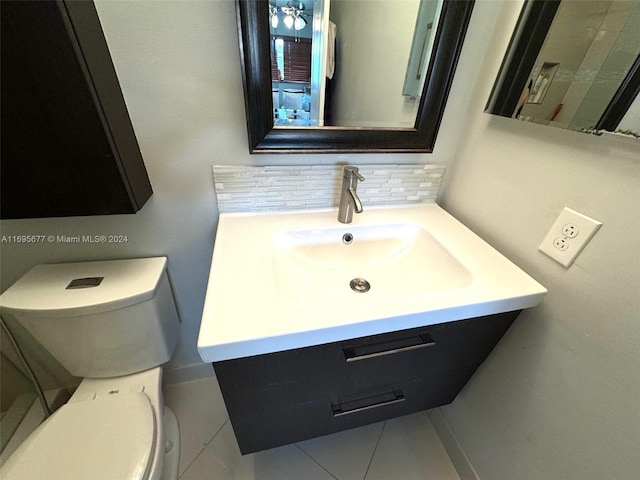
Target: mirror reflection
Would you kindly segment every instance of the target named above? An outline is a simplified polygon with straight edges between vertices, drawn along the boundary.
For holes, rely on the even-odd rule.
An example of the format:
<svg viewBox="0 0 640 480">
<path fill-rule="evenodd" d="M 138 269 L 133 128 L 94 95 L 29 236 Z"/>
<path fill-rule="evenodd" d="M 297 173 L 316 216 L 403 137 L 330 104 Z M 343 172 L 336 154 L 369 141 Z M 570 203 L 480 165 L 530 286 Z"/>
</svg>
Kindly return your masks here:
<svg viewBox="0 0 640 480">
<path fill-rule="evenodd" d="M 274 127 L 318 127 L 329 126 L 414 129 L 435 35 L 434 27 L 438 22 L 442 6 L 440 0 L 295 0 L 269 0 L 271 74 Z"/>
<path fill-rule="evenodd" d="M 317 153 L 326 152 L 431 153 L 433 149 L 474 5 L 472 0 L 332 0 L 319 8 L 320 0 L 313 1 L 313 12 L 304 0 L 289 0 L 282 6 L 272 0 L 236 0 L 249 149 L 251 153 Z M 293 63 L 295 56 L 286 52 L 293 44 L 302 42 L 303 32 L 311 22 L 312 28 L 309 72 L 309 79 L 291 78 L 287 71 L 287 63 Z M 336 24 L 332 54 L 327 47 L 329 41 L 316 42 L 316 37 L 329 39 L 328 23 L 315 21 L 322 16 Z M 343 2 L 348 7 L 354 20 L 337 19 L 334 6 Z M 407 30 L 411 32 L 404 51 L 392 51 L 398 46 L 388 47 Z M 415 15 L 392 17 L 392 12 L 409 3 L 415 6 Z M 278 34 L 289 37 L 289 42 L 282 41 L 282 61 L 275 47 Z M 344 41 L 350 31 L 356 32 L 355 39 Z M 397 111 L 413 113 L 403 118 L 396 115 Z M 350 53 L 353 43 L 365 46 Z M 379 5 L 386 13 L 373 15 Z M 333 67 L 333 74 L 329 80 L 327 64 Z M 277 32 L 284 25 L 286 35 Z M 331 55 L 335 56 L 333 62 L 326 60 Z M 367 25 L 357 28 L 359 21 Z M 364 37 L 374 31 L 376 35 Z"/>
<path fill-rule="evenodd" d="M 507 55 L 512 57 L 511 64 L 520 62 L 520 72 L 503 68 L 488 106 L 490 112 L 524 121 L 555 126 L 576 131 L 615 130 L 637 135 L 640 130 L 637 93 L 639 88 L 638 70 L 640 51 L 640 0 L 570 0 L 542 2 L 538 0 L 527 2 Z M 527 52 L 522 46 L 523 38 L 533 44 L 542 33 L 540 50 Z M 535 15 L 538 23 L 535 29 L 527 30 L 527 15 Z M 543 10 L 535 11 L 536 3 L 547 9 L 548 30 L 544 33 L 545 14 Z M 506 85 L 512 89 L 510 95 L 505 95 Z M 527 66 L 527 54 L 531 58 Z"/>
</svg>

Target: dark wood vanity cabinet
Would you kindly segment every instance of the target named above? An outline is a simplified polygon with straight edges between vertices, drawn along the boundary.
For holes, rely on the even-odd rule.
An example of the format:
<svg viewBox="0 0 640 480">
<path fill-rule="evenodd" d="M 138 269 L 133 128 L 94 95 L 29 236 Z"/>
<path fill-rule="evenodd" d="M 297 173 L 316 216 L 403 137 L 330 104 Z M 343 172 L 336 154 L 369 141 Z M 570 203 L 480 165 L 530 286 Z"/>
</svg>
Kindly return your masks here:
<svg viewBox="0 0 640 480">
<path fill-rule="evenodd" d="M 2 132 L 0 217 L 4 219 L 135 213 L 140 209 L 151 195 L 152 190 L 95 7 L 91 1 L 4 1 L 0 2 L 1 30 L 1 126 Z"/>
<path fill-rule="evenodd" d="M 485 359 L 518 315 L 519 311 L 509 312 L 297 349 L 212 363 L 214 367 L 241 452 L 245 454 L 339 431 L 450 403 Z"/>
</svg>

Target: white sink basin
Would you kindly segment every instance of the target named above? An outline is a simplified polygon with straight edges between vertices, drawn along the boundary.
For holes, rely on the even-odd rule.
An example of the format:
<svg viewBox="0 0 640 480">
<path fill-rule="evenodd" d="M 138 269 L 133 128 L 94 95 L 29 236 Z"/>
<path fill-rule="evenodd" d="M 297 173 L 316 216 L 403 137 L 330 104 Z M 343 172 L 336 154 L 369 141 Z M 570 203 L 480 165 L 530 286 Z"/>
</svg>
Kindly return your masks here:
<svg viewBox="0 0 640 480">
<path fill-rule="evenodd" d="M 547 290 L 437 205 L 431 204 L 367 209 L 346 226 L 337 222 L 337 210 L 284 212 L 267 214 L 220 214 L 198 342 L 199 353 L 206 363 L 343 340 L 351 338 L 522 309 L 537 305 Z M 356 278 L 366 279 L 371 288 L 365 292 L 351 290 L 350 281 Z M 344 234 L 350 234 L 353 240 L 348 244 L 343 243 Z"/>
<path fill-rule="evenodd" d="M 307 302 L 347 302 L 353 299 L 354 291 L 349 284 L 354 279 L 365 279 L 371 288 L 367 291 L 359 290 L 354 292 L 380 296 L 403 296 L 462 287 L 470 283 L 472 279 L 470 272 L 439 242 L 422 227 L 411 223 L 394 223 L 381 225 L 338 225 L 326 228 L 280 231 L 273 235 L 272 248 L 273 264 L 276 286 L 283 294 L 295 300 Z"/>
</svg>

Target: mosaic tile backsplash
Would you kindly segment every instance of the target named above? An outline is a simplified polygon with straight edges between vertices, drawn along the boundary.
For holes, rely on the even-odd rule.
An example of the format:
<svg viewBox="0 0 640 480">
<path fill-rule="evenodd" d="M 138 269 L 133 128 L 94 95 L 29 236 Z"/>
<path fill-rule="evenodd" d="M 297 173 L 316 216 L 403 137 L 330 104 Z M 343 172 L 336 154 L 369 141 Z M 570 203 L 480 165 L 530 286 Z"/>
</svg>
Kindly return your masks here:
<svg viewBox="0 0 640 480">
<path fill-rule="evenodd" d="M 305 209 L 318 209 L 338 207 L 344 165 L 308 165 L 304 166 L 270 166 L 258 167 L 236 166 L 213 166 L 213 172 L 219 212 L 248 212 Z M 366 181 L 358 183 L 358 195 L 364 207 L 372 206 L 434 202 L 445 168 L 441 165 L 398 165 L 358 165 L 359 171 Z"/>
</svg>

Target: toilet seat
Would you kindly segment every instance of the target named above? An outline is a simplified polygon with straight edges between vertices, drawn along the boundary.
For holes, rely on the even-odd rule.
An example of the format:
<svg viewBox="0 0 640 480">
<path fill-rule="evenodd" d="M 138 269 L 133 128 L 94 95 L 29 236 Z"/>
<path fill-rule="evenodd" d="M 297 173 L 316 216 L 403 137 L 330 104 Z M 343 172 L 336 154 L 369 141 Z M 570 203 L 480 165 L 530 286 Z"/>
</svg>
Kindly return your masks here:
<svg viewBox="0 0 640 480">
<path fill-rule="evenodd" d="M 142 480 L 148 476 L 154 454 L 157 429 L 153 407 L 144 393 L 116 393 L 92 400 L 68 403 L 62 407 L 36 430 L 11 456 L 2 469 L 2 480 L 47 478 L 53 480 L 91 479 L 96 480 L 129 479 Z"/>
</svg>

